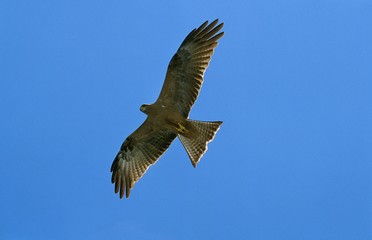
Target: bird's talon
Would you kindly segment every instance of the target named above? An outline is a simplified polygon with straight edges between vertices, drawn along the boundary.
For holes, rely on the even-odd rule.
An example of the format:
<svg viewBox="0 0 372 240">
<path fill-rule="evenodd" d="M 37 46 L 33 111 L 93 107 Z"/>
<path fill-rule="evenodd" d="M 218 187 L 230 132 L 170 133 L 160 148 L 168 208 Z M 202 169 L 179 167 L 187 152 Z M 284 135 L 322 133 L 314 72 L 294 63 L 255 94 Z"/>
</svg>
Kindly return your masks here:
<svg viewBox="0 0 372 240">
<path fill-rule="evenodd" d="M 179 123 L 178 122 L 178 126 L 180 127 L 176 128 L 178 132 L 185 133 L 187 131 L 185 127 Z"/>
</svg>

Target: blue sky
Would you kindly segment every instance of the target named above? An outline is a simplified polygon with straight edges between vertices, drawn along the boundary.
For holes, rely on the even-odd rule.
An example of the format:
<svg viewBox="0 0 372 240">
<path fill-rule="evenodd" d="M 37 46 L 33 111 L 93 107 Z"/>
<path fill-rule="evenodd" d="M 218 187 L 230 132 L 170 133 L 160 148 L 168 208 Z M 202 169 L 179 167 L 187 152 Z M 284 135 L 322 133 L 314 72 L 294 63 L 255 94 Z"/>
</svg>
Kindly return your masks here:
<svg viewBox="0 0 372 240">
<path fill-rule="evenodd" d="M 0 153 L 0 239 L 218 239 L 372 239 L 372 27 L 372 2 L 366 0 L 274 1 L 134 1 L 1 1 L 0 6 Z M 145 115 L 138 110 L 141 104 L 155 101 L 163 82 L 168 62 L 186 35 L 203 22 L 217 18 L 225 23 L 225 32 L 206 72 L 203 89 L 189 117 L 199 120 L 220 120 L 225 121 L 197 168 L 193 168 L 180 142 L 176 140 L 162 157 L 135 186 L 129 199 L 119 200 L 110 181 L 110 166 L 123 140 L 144 121 Z"/>
</svg>

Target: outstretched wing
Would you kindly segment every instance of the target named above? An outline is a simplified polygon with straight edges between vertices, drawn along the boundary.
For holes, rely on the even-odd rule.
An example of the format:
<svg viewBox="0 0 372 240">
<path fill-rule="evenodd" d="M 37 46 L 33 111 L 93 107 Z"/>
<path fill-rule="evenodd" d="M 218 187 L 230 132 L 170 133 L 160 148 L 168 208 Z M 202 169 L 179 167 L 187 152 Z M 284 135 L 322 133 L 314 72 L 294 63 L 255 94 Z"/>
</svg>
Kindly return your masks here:
<svg viewBox="0 0 372 240">
<path fill-rule="evenodd" d="M 203 82 L 204 73 L 210 61 L 215 48 L 218 45 L 217 40 L 223 36 L 223 32 L 218 33 L 223 26 L 223 22 L 217 26 L 218 19 L 208 25 L 208 20 L 198 28 L 191 31 L 182 43 L 176 53 L 170 61 L 162 89 L 157 101 L 158 102 L 175 105 L 179 111 L 184 117 L 188 117 L 190 111 L 192 106 L 196 100 Z"/>
<path fill-rule="evenodd" d="M 129 197 L 131 188 L 133 188 L 134 184 L 141 178 L 149 167 L 156 162 L 159 157 L 164 153 L 177 135 L 164 128 L 160 129 L 153 128 L 151 123 L 147 118 L 144 123 L 125 140 L 121 147 L 121 148 L 113 162 L 111 167 L 112 177 L 112 183 L 115 183 L 115 194 L 120 190 L 120 198 L 124 197 L 124 190 L 126 193 L 126 197 Z"/>
</svg>

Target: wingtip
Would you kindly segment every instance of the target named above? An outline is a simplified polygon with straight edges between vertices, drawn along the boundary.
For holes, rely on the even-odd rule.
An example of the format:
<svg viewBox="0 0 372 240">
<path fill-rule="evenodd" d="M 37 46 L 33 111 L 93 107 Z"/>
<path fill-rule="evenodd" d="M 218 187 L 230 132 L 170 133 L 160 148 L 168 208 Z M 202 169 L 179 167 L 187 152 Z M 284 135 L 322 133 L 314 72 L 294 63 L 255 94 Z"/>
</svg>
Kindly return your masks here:
<svg viewBox="0 0 372 240">
<path fill-rule="evenodd" d="M 128 199 L 130 195 L 130 193 L 126 193 L 125 196 L 126 199 Z M 124 197 L 124 193 L 122 194 L 120 194 L 120 199 L 123 199 Z"/>
<path fill-rule="evenodd" d="M 224 26 L 224 22 L 222 22 L 217 26 L 220 27 L 222 29 Z"/>
<path fill-rule="evenodd" d="M 126 189 L 126 198 L 129 198 L 130 194 L 130 187 L 127 186 Z"/>
<path fill-rule="evenodd" d="M 219 20 L 218 18 L 214 20 L 210 23 L 210 25 L 217 24 Z"/>
<path fill-rule="evenodd" d="M 217 24 L 219 22 L 219 18 L 217 18 L 210 23 L 212 25 L 213 24 Z M 223 26 L 224 24 L 224 22 L 221 22 L 218 24 Z"/>
<path fill-rule="evenodd" d="M 222 29 L 224 25 L 224 22 L 220 22 L 215 28 Z M 214 20 L 211 24 L 215 23 L 216 25 L 219 21 L 218 17 L 217 19 Z"/>
</svg>

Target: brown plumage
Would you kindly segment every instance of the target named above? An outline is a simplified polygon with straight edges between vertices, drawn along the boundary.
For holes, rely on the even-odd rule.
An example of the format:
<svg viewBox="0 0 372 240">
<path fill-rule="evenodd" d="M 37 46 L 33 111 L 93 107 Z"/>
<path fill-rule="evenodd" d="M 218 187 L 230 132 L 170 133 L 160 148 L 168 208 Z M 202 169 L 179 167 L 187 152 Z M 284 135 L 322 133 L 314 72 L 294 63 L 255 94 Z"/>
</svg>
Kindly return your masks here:
<svg viewBox="0 0 372 240">
<path fill-rule="evenodd" d="M 154 164 L 167 149 L 174 139 L 178 136 L 183 144 L 194 167 L 196 166 L 202 156 L 207 150 L 207 146 L 208 142 L 212 141 L 222 122 L 221 121 L 209 122 L 205 122 L 187 119 L 191 109 L 195 102 L 200 91 L 203 80 L 204 73 L 210 61 L 215 48 L 218 45 L 217 40 L 223 36 L 223 32 L 217 33 L 223 28 L 223 23 L 217 25 L 218 19 L 208 25 L 208 20 L 198 28 L 191 31 L 185 39 L 171 60 L 168 67 L 165 80 L 159 96 L 155 103 L 150 105 L 142 105 L 140 110 L 148 115 L 144 123 L 128 137 L 126 138 L 113 162 L 111 167 L 112 177 L 112 183 L 115 183 L 115 193 L 120 192 L 120 198 L 124 197 L 124 191 L 128 199 L 131 190 L 136 182 L 142 177 L 150 165 Z"/>
</svg>

